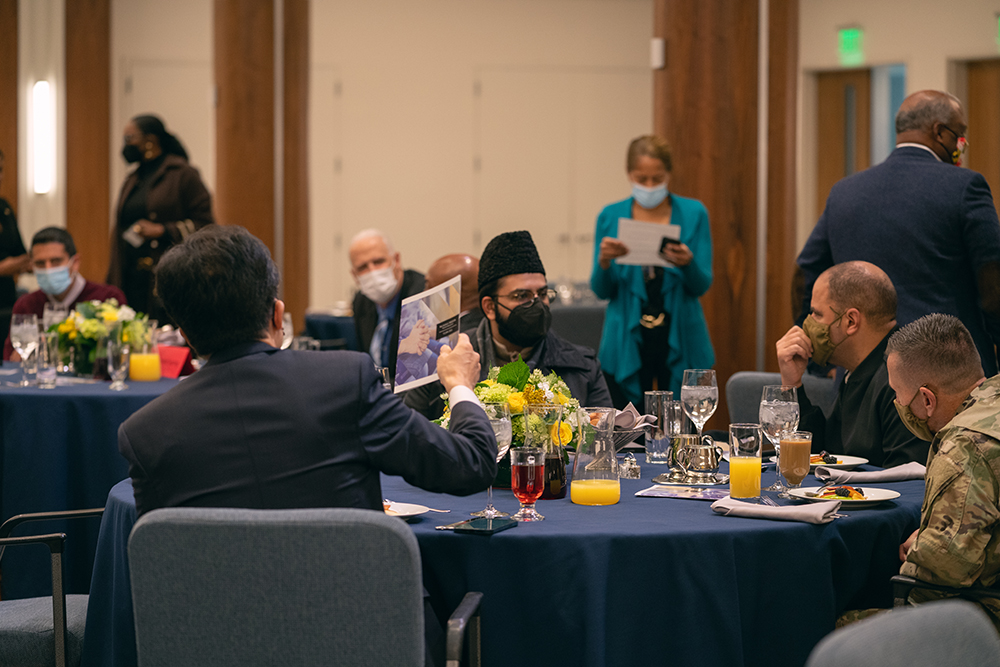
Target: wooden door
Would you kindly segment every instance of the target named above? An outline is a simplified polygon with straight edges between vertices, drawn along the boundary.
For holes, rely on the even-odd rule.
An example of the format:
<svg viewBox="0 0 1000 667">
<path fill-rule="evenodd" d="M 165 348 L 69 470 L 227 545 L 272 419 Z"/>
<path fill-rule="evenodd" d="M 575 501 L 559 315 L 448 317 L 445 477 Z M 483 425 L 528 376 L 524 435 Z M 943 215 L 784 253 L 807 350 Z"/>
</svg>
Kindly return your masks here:
<svg viewBox="0 0 1000 667">
<path fill-rule="evenodd" d="M 870 166 L 870 129 L 871 107 L 870 100 L 871 74 L 869 69 L 854 70 L 819 73 L 817 82 L 819 135 L 817 145 L 817 219 L 824 209 L 827 197 L 833 185 L 843 178 L 863 170 Z"/>
<path fill-rule="evenodd" d="M 1000 194 L 1000 58 L 967 63 L 968 108 L 967 109 L 969 146 L 964 164 L 970 168 L 981 173 L 986 179 L 992 191 L 995 205 Z"/>
</svg>

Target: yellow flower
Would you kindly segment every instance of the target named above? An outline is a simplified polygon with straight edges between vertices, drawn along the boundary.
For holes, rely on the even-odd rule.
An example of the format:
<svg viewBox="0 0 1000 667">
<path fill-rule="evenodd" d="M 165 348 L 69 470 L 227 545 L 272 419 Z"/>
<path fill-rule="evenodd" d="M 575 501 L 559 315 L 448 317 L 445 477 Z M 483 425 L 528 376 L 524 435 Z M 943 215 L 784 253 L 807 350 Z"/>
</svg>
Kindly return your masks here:
<svg viewBox="0 0 1000 667">
<path fill-rule="evenodd" d="M 60 333 L 69 333 L 75 330 L 75 325 L 72 319 L 68 319 L 58 325 L 57 331 Z"/>
<path fill-rule="evenodd" d="M 115 311 L 107 311 L 102 314 L 103 319 L 105 323 L 110 323 L 118 321 L 118 313 Z"/>
<path fill-rule="evenodd" d="M 553 424 L 550 428 L 550 437 L 554 444 L 567 445 L 572 439 L 572 428 L 565 422 L 561 421 L 557 424 Z"/>
<path fill-rule="evenodd" d="M 523 392 L 512 392 L 508 397 L 508 403 L 512 414 L 519 414 L 523 412 L 525 402 L 525 398 Z"/>
<path fill-rule="evenodd" d="M 557 392 L 554 395 L 555 402 L 559 404 L 564 405 L 568 403 L 568 399 L 562 394 Z"/>
<path fill-rule="evenodd" d="M 530 404 L 539 404 L 546 403 L 545 392 L 531 385 L 525 385 L 523 392 L 526 402 Z"/>
<path fill-rule="evenodd" d="M 70 340 L 74 340 L 77 336 L 77 332 L 75 330 L 71 330 L 68 335 L 68 339 Z"/>
<path fill-rule="evenodd" d="M 481 381 L 481 384 L 484 384 L 488 386 L 493 386 L 497 383 L 493 380 L 489 379 L 484 379 L 486 380 Z"/>
</svg>

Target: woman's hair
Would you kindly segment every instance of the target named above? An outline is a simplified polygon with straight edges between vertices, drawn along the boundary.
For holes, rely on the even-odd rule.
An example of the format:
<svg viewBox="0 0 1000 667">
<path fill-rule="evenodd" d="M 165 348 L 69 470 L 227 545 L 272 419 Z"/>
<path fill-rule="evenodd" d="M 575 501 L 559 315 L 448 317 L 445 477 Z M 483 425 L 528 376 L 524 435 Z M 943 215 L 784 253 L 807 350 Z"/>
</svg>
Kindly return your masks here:
<svg viewBox="0 0 1000 667">
<path fill-rule="evenodd" d="M 132 121 L 142 133 L 155 135 L 158 139 L 163 153 L 176 155 L 188 161 L 188 155 L 183 146 L 177 138 L 166 130 L 163 121 L 158 117 L 154 115 L 141 115 L 133 118 Z"/>
<path fill-rule="evenodd" d="M 627 153 L 626 171 L 631 172 L 637 168 L 639 157 L 646 156 L 660 160 L 668 173 L 672 171 L 672 162 L 670 149 L 667 141 L 656 135 L 644 135 L 634 139 L 630 144 Z"/>
</svg>

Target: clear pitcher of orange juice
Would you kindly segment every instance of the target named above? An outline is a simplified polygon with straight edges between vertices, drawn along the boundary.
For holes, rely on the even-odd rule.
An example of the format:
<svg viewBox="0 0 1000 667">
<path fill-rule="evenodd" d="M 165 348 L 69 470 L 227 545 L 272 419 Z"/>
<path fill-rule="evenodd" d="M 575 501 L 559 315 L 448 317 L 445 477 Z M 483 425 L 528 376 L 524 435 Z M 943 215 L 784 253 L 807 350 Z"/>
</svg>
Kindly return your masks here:
<svg viewBox="0 0 1000 667">
<path fill-rule="evenodd" d="M 156 341 L 157 320 L 149 320 L 136 341 L 131 341 L 131 352 L 129 364 L 129 379 L 135 381 L 158 381 L 161 377 L 160 357 Z"/>
<path fill-rule="evenodd" d="M 570 487 L 571 501 L 576 504 L 596 506 L 617 504 L 620 499 L 620 485 L 617 459 L 612 435 L 615 413 L 614 408 L 583 408 L 570 417 L 577 421 L 579 434 Z"/>
</svg>

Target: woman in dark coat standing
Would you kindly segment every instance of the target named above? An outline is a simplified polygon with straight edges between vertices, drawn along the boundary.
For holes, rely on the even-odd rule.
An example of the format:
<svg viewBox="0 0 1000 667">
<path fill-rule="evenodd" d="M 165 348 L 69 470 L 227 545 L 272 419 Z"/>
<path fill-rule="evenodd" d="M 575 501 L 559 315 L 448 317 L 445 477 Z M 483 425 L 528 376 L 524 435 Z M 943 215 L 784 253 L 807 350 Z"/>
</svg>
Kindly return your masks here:
<svg viewBox="0 0 1000 667">
<path fill-rule="evenodd" d="M 165 251 L 198 229 L 214 222 L 211 206 L 211 197 L 197 170 L 188 163 L 187 152 L 175 136 L 167 132 L 161 119 L 151 115 L 135 116 L 125 127 L 122 154 L 127 163 L 138 163 L 138 167 L 127 176 L 120 193 L 116 210 L 116 225 L 111 242 L 112 251 L 107 283 L 121 288 L 133 308 L 163 322 L 168 319 L 154 294 L 153 269 Z"/>
</svg>

